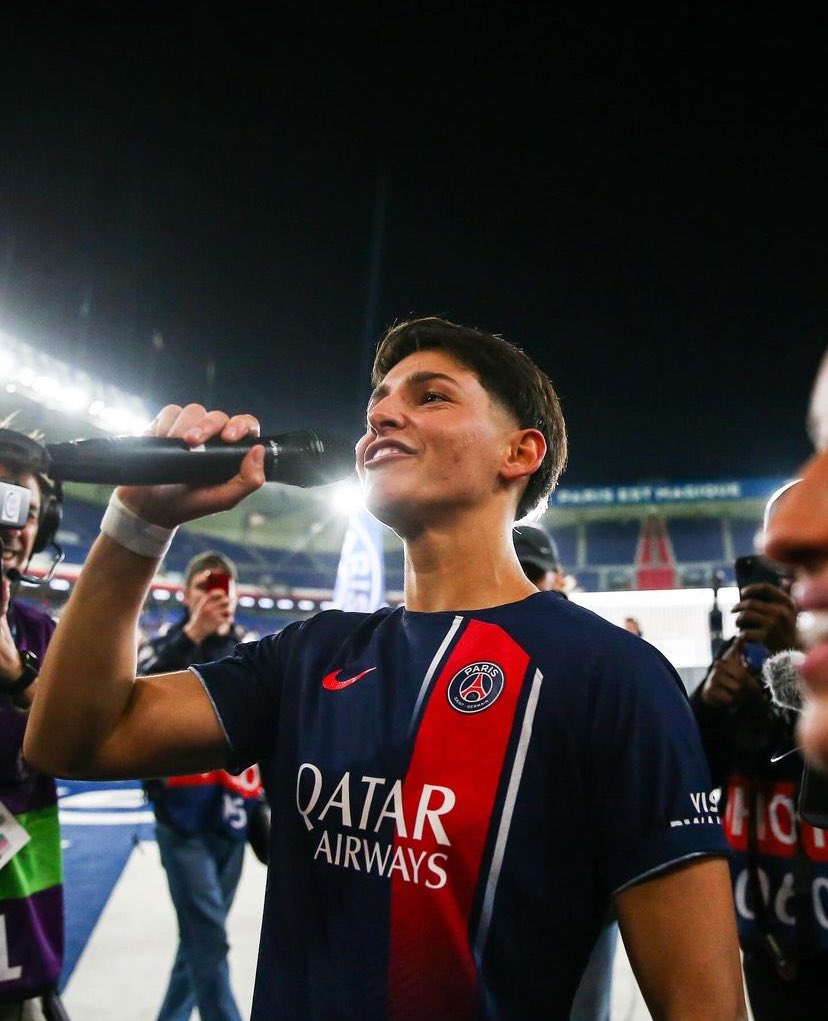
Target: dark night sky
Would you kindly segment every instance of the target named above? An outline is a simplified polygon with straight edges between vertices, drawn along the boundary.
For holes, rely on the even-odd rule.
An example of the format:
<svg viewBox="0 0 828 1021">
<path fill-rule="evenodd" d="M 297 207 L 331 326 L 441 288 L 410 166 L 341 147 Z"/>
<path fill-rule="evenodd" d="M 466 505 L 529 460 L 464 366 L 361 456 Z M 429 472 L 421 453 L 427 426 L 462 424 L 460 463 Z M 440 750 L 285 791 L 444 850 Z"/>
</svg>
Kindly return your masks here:
<svg viewBox="0 0 828 1021">
<path fill-rule="evenodd" d="M 269 431 L 313 424 L 357 435 L 365 397 L 366 319 L 372 224 L 380 181 L 388 188 L 380 283 L 372 336 L 398 317 L 436 313 L 503 333 L 533 354 L 559 387 L 572 434 L 567 484 L 790 473 L 808 451 L 803 425 L 808 389 L 828 334 L 826 263 L 828 156 L 825 21 L 759 20 L 753 5 L 718 2 L 650 19 L 598 3 L 539 7 L 484 3 L 401 7 L 380 17 L 364 7 L 296 10 L 278 5 L 118 4 L 28 5 L 25 15 L 4 15 L 0 58 L 0 327 L 146 397 L 149 405 L 206 397 L 205 363 L 216 358 L 215 402 L 229 410 L 253 410 Z M 153 332 L 164 337 L 164 350 L 153 360 Z"/>
</svg>

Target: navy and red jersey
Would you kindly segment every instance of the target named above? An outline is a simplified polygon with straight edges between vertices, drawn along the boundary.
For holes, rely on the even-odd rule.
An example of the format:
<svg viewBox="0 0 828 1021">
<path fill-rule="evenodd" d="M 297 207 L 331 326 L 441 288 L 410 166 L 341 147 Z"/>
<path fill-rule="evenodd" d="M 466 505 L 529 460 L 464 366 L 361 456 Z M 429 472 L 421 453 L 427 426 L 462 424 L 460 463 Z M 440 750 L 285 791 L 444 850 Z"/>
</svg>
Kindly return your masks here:
<svg viewBox="0 0 828 1021">
<path fill-rule="evenodd" d="M 237 776 L 222 770 L 215 770 L 204 773 L 146 781 L 144 787 L 157 819 L 182 835 L 189 836 L 208 833 L 218 834 L 232 840 L 243 840 L 247 838 L 249 820 L 261 797 L 262 787 L 257 766 L 253 765 Z"/>
<path fill-rule="evenodd" d="M 271 855 L 252 1020 L 466 1021 L 472 1019 L 568 1018 L 571 999 L 613 893 L 693 856 L 726 853 L 727 846 L 709 792 L 708 771 L 681 681 L 652 646 L 553 593 L 539 593 L 514 604 L 471 612 L 423 613 L 385 609 L 370 615 L 329 611 L 238 649 L 224 661 L 197 667 L 225 730 L 234 770 L 258 761 L 273 814 Z"/>
</svg>

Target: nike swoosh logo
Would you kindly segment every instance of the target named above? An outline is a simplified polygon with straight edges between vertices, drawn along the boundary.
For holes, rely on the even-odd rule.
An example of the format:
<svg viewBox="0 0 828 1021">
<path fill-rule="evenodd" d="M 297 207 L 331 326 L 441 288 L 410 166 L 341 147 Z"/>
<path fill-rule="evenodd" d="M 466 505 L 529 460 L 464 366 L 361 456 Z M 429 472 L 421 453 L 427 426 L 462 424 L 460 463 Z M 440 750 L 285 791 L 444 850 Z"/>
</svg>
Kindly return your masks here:
<svg viewBox="0 0 828 1021">
<path fill-rule="evenodd" d="M 352 677 L 342 680 L 337 679 L 340 673 L 341 675 L 342 670 L 337 670 L 325 676 L 322 681 L 323 688 L 334 691 L 340 690 L 348 687 L 376 669 L 376 667 L 371 667 Z"/>
</svg>

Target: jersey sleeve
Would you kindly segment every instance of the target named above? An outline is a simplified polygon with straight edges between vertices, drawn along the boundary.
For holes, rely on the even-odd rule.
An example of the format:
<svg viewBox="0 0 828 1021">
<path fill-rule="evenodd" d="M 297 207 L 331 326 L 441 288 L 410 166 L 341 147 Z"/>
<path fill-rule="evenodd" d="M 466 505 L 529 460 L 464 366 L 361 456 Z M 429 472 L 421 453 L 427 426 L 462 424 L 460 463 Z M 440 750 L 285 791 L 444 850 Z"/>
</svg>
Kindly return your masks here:
<svg viewBox="0 0 828 1021">
<path fill-rule="evenodd" d="M 278 728 L 282 681 L 287 647 L 301 624 L 292 624 L 276 635 L 267 636 L 259 641 L 238 645 L 232 655 L 213 662 L 193 665 L 189 668 L 200 678 L 213 705 L 228 742 L 230 753 L 227 769 L 235 774 L 270 755 Z"/>
<path fill-rule="evenodd" d="M 613 893 L 699 855 L 728 855 L 728 847 L 719 819 L 698 731 L 682 683 L 671 666 L 655 649 L 638 639 L 639 647 L 624 642 L 626 654 L 596 670 L 588 708 L 590 723 L 588 757 L 591 823 L 601 877 L 608 893 Z"/>
</svg>

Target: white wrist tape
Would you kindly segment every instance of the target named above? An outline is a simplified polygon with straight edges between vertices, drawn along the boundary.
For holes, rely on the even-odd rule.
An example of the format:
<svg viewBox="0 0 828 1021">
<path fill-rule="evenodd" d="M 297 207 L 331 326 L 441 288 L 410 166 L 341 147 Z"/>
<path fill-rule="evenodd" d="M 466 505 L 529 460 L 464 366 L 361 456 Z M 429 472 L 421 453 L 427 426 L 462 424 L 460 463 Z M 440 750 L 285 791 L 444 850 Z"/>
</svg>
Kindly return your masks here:
<svg viewBox="0 0 828 1021">
<path fill-rule="evenodd" d="M 146 521 L 125 506 L 114 491 L 101 522 L 101 532 L 130 551 L 142 556 L 157 559 L 163 558 L 169 549 L 177 529 L 169 529 Z"/>
</svg>

